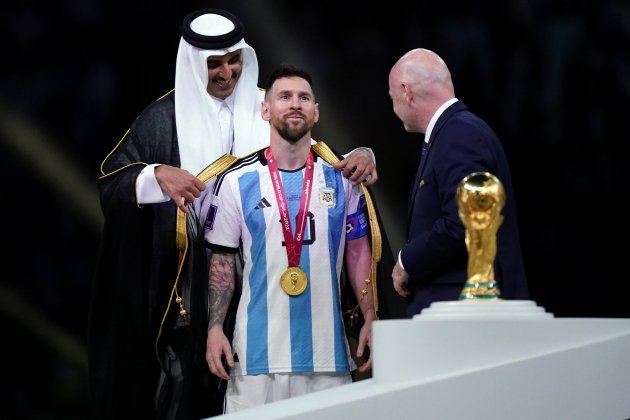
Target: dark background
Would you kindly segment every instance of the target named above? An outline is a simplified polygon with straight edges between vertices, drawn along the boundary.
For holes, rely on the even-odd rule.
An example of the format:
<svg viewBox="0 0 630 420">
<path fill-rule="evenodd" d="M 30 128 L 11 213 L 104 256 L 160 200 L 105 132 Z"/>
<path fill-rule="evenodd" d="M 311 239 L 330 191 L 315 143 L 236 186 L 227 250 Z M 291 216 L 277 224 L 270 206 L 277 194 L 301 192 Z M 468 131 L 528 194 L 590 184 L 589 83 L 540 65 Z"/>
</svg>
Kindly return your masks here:
<svg viewBox="0 0 630 420">
<path fill-rule="evenodd" d="M 3 210 L 5 234 L 0 294 L 3 364 L 0 397 L 3 419 L 88 419 L 85 332 L 93 266 L 96 257 L 102 220 L 96 187 L 100 163 L 144 107 L 172 88 L 180 23 L 187 12 L 205 7 L 223 7 L 238 15 L 246 26 L 246 41 L 258 51 L 261 85 L 273 67 L 285 60 L 304 67 L 313 74 L 322 116 L 314 135 L 344 152 L 361 145 L 371 147 L 376 154 L 380 180 L 373 190 L 386 222 L 386 231 L 396 253 L 403 238 L 407 194 L 421 144 L 419 136 L 406 133 L 390 107 L 387 80 L 391 65 L 408 50 L 421 46 L 441 54 L 451 71 L 458 97 L 494 128 L 504 144 L 512 169 L 519 219 L 524 256 L 533 300 L 557 317 L 629 317 L 628 291 L 628 219 L 624 207 L 629 189 L 630 63 L 630 4 L 627 0 L 573 1 L 530 0 L 409 2 L 389 1 L 370 8 L 364 2 L 346 1 L 291 2 L 287 1 L 75 1 L 53 2 L 27 0 L 5 4 L 1 14 L 0 125 Z"/>
</svg>

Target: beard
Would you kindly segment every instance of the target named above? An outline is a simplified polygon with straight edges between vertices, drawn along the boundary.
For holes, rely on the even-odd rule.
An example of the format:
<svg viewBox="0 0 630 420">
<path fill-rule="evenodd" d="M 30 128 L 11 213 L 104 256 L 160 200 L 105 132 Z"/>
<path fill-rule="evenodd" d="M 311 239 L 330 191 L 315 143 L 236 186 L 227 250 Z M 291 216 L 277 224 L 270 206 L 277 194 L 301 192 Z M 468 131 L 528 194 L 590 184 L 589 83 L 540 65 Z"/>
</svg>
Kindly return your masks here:
<svg viewBox="0 0 630 420">
<path fill-rule="evenodd" d="M 313 126 L 305 122 L 304 124 L 296 125 L 289 124 L 285 121 L 282 122 L 279 122 L 276 126 L 276 128 L 281 137 L 291 144 L 295 144 L 305 136 Z"/>
</svg>

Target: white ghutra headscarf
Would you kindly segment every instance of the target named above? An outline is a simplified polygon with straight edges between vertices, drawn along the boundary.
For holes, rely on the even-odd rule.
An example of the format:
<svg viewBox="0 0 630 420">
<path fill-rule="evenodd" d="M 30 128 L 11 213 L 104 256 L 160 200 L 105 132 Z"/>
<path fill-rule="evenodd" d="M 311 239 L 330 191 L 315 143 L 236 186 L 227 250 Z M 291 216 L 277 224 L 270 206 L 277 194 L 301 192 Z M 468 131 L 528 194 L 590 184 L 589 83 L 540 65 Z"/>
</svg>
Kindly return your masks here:
<svg viewBox="0 0 630 420">
<path fill-rule="evenodd" d="M 185 19 L 177 56 L 175 80 L 175 112 L 181 167 L 193 174 L 197 174 L 225 153 L 242 156 L 269 145 L 269 123 L 261 118 L 260 107 L 264 92 L 258 88 L 258 64 L 255 50 L 244 41 L 242 25 L 234 15 L 217 9 L 206 9 L 189 14 Z M 242 70 L 240 77 L 232 94 L 234 139 L 222 140 L 221 131 L 218 118 L 219 107 L 207 92 L 208 79 L 207 56 L 222 55 L 241 49 Z"/>
</svg>

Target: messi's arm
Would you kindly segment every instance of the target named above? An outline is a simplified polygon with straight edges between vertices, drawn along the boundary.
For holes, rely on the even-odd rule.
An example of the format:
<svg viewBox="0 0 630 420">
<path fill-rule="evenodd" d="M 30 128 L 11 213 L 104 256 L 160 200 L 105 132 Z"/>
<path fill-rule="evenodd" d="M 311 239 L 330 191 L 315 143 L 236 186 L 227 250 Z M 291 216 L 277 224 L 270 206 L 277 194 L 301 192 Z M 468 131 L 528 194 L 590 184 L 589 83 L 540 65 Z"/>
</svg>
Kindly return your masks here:
<svg viewBox="0 0 630 420">
<path fill-rule="evenodd" d="M 209 319 L 206 358 L 208 365 L 212 373 L 223 379 L 229 380 L 229 376 L 222 363 L 222 356 L 224 355 L 229 367 L 234 366 L 230 343 L 223 331 L 223 323 L 235 289 L 235 255 L 227 253 L 213 252 L 211 258 L 209 266 L 209 282 L 208 286 L 209 292 Z"/>
<path fill-rule="evenodd" d="M 368 236 L 363 236 L 359 238 L 346 241 L 345 255 L 344 257 L 346 265 L 348 277 L 365 321 L 360 331 L 356 357 L 362 357 L 365 351 L 365 345 L 371 348 L 372 340 L 372 323 L 375 318 L 375 311 L 372 287 L 370 278 L 371 272 L 371 251 Z M 371 368 L 372 362 L 371 352 L 368 361 L 359 367 L 359 372 L 364 372 Z"/>
</svg>

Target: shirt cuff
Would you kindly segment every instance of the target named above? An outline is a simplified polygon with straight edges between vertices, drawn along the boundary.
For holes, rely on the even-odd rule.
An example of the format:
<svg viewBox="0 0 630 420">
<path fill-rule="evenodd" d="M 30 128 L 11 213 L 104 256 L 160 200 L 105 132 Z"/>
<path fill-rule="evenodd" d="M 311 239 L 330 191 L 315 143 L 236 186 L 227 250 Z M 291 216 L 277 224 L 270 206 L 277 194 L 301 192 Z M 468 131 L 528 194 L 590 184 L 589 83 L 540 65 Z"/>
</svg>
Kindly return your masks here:
<svg viewBox="0 0 630 420">
<path fill-rule="evenodd" d="M 402 251 L 403 250 L 399 251 L 398 258 L 398 262 L 402 269 L 406 271 L 404 268 L 402 261 Z"/>
<path fill-rule="evenodd" d="M 136 188 L 137 204 L 150 204 L 166 202 L 170 200 L 170 197 L 164 193 L 158 183 L 154 173 L 155 167 L 160 166 L 160 164 L 152 164 L 146 166 L 139 174 L 136 180 Z"/>
</svg>

